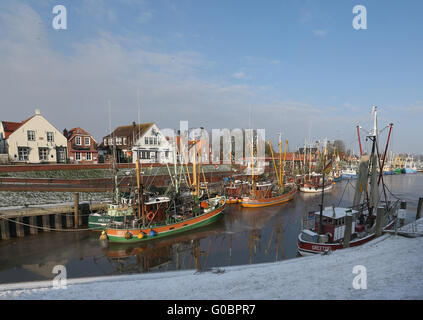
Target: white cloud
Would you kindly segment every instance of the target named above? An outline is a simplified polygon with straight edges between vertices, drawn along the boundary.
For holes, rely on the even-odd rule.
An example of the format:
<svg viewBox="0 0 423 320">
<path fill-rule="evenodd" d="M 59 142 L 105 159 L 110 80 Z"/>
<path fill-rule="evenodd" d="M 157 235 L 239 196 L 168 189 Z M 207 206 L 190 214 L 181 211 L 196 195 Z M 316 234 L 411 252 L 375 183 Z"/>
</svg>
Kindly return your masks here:
<svg viewBox="0 0 423 320">
<path fill-rule="evenodd" d="M 237 72 L 233 74 L 232 75 L 233 78 L 241 80 L 246 80 L 251 79 L 251 76 L 246 75 L 244 72 L 240 71 L 241 72 Z"/>
<path fill-rule="evenodd" d="M 317 36 L 321 37 L 325 36 L 328 32 L 327 30 L 319 29 L 315 30 L 313 30 L 313 33 Z"/>
<path fill-rule="evenodd" d="M 142 13 L 141 13 L 137 20 L 138 23 L 144 24 L 148 22 L 153 18 L 153 14 L 152 11 L 146 11 Z"/>
</svg>

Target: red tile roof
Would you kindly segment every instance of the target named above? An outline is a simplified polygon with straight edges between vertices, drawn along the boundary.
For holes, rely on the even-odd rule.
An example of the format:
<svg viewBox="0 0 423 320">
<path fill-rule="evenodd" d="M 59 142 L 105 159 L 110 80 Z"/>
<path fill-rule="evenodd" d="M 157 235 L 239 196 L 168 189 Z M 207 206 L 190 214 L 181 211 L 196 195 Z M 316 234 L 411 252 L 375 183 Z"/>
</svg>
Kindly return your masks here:
<svg viewBox="0 0 423 320">
<path fill-rule="evenodd" d="M 5 133 L 5 138 L 7 139 L 10 135 L 11 134 L 28 121 L 32 118 L 34 117 L 32 115 L 31 117 L 21 122 L 14 122 L 6 121 L 2 121 L 2 123 Z"/>
</svg>

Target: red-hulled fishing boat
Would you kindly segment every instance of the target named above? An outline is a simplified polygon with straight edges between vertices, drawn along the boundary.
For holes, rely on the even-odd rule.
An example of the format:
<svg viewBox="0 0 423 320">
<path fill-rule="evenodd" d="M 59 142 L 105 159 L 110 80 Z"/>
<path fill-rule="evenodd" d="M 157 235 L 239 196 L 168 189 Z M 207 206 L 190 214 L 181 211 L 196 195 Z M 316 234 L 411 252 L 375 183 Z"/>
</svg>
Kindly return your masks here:
<svg viewBox="0 0 423 320">
<path fill-rule="evenodd" d="M 378 152 L 378 139 L 379 133 L 377 129 L 377 111 L 376 107 L 373 108 L 374 118 L 374 125 L 373 132 L 366 137 L 373 142 L 371 155 L 362 155 L 360 162 L 359 172 L 355 190 L 354 200 L 351 208 L 331 207 L 327 207 L 323 210 L 324 191 L 322 191 L 322 199 L 319 212 L 311 212 L 306 222 L 311 222 L 312 226 L 302 230 L 298 237 L 297 247 L 300 254 L 305 255 L 328 252 L 349 247 L 353 247 L 358 246 L 370 241 L 383 232 L 394 227 L 397 220 L 396 218 L 398 209 L 399 201 L 393 202 L 389 201 L 386 196 L 385 185 L 383 179 L 383 161 Z M 384 201 L 380 201 L 379 189 L 379 185 L 381 185 L 385 197 Z M 389 142 L 390 130 L 385 150 L 386 155 Z M 369 187 L 370 193 L 367 192 Z M 365 200 L 361 203 L 362 198 Z"/>
</svg>

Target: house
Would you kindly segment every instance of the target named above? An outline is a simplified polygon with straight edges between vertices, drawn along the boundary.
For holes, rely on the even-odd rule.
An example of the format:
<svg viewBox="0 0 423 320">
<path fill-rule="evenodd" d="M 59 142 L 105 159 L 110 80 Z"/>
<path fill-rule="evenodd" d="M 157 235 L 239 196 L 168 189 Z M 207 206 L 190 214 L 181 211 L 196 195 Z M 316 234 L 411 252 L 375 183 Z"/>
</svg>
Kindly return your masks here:
<svg viewBox="0 0 423 320">
<path fill-rule="evenodd" d="M 98 158 L 97 141 L 93 138 L 91 134 L 79 127 L 68 130 L 65 129 L 63 132 L 64 136 L 67 137 L 68 142 L 67 143 L 68 157 L 69 163 L 94 164 L 98 163 Z"/>
<path fill-rule="evenodd" d="M 42 116 L 39 109 L 36 109 L 34 115 L 24 121 L 20 122 L 1 121 L 0 130 L 0 153 L 8 155 L 9 162 L 14 163 L 65 163 L 67 152 L 67 138 Z"/>
<path fill-rule="evenodd" d="M 135 122 L 131 125 L 118 127 L 110 134 L 104 137 L 101 146 L 109 157 L 113 154 L 113 149 L 115 146 L 116 152 L 116 157 L 118 162 L 131 162 L 135 163 L 139 157 L 141 163 L 164 163 L 171 162 L 173 158 L 172 147 L 169 142 L 160 131 L 156 124 L 152 123 L 135 124 Z"/>
</svg>

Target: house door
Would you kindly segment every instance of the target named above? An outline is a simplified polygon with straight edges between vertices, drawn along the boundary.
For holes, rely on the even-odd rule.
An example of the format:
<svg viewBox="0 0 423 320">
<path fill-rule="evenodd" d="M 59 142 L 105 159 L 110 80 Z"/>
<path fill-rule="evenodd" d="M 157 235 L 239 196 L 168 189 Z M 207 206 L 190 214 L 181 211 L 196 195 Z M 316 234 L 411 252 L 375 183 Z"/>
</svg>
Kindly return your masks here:
<svg viewBox="0 0 423 320">
<path fill-rule="evenodd" d="M 65 163 L 66 161 L 66 148 L 64 147 L 57 147 L 56 151 L 57 157 L 57 163 Z"/>
</svg>

